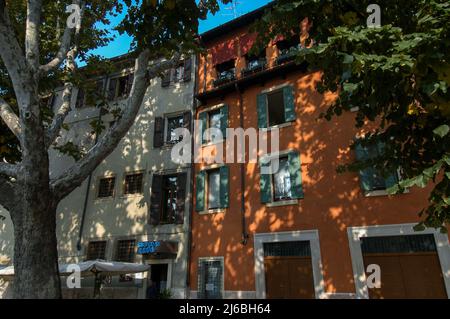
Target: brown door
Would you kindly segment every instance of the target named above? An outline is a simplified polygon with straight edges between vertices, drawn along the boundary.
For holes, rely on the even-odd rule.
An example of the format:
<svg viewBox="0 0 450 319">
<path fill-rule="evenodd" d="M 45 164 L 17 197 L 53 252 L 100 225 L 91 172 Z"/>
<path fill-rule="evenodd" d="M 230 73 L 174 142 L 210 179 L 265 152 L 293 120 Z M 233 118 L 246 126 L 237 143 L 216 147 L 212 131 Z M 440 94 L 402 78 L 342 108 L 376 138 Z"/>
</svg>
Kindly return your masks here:
<svg viewBox="0 0 450 319">
<path fill-rule="evenodd" d="M 311 257 L 295 257 L 285 256 L 279 257 L 272 256 L 264 258 L 265 271 L 266 293 L 266 298 L 271 299 L 311 299 L 315 298 L 314 284 Z"/>
<path fill-rule="evenodd" d="M 376 264 L 380 266 L 381 272 L 381 288 L 377 289 L 369 289 L 369 296 L 371 299 L 406 298 L 432 298 L 434 299 L 447 298 L 445 286 L 438 255 L 436 252 L 423 252 L 417 253 L 363 254 L 365 268 L 370 264 Z"/>
</svg>

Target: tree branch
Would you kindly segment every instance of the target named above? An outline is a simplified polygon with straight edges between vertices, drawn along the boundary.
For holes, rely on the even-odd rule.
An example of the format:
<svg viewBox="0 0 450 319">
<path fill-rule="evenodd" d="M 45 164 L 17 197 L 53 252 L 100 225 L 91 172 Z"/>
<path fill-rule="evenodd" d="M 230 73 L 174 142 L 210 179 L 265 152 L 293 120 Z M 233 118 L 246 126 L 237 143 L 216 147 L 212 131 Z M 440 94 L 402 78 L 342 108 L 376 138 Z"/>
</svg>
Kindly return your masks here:
<svg viewBox="0 0 450 319">
<path fill-rule="evenodd" d="M 66 196 L 82 183 L 95 168 L 111 153 L 133 124 L 143 101 L 148 85 L 150 78 L 156 77 L 163 71 L 168 68 L 173 67 L 177 64 L 181 56 L 177 52 L 171 60 L 160 62 L 148 67 L 150 54 L 147 49 L 140 54 L 135 63 L 135 69 L 133 85 L 128 100 L 121 118 L 116 124 L 111 127 L 95 146 L 79 161 L 62 174 L 55 180 L 51 181 L 51 185 L 55 198 L 60 200 Z"/>
<path fill-rule="evenodd" d="M 37 70 L 39 67 L 39 33 L 41 20 L 42 0 L 27 0 L 27 13 L 25 39 L 25 53 L 26 59 L 28 63 L 32 70 Z"/>
<path fill-rule="evenodd" d="M 4 99 L 0 98 L 0 116 L 8 127 L 20 141 L 21 128 L 18 116 L 13 111 L 10 106 Z"/>
<path fill-rule="evenodd" d="M 24 55 L 18 41 L 13 28 L 12 28 L 8 12 L 6 6 L 6 0 L 0 0 L 0 56 L 7 70 L 13 84 L 14 89 L 17 95 L 20 95 L 23 91 L 24 74 L 27 72 L 27 67 Z"/>
<path fill-rule="evenodd" d="M 72 39 L 72 29 L 67 25 L 60 42 L 60 47 L 54 58 L 49 62 L 45 65 L 39 66 L 39 73 L 44 74 L 58 68 L 68 56 Z M 84 7 L 84 3 L 82 4 L 80 0 L 75 0 L 71 2 L 73 4 L 81 6 L 80 19 L 81 19 Z M 81 22 L 75 27 L 75 39 L 79 35 Z"/>
</svg>

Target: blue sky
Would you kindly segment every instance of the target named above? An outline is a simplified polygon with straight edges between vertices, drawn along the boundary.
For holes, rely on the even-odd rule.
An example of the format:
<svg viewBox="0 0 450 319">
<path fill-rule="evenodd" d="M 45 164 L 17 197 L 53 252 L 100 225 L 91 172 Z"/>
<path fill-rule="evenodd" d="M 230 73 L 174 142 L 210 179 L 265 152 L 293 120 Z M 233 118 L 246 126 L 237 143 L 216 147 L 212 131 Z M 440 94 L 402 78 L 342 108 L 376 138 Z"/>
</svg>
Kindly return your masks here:
<svg viewBox="0 0 450 319">
<path fill-rule="evenodd" d="M 115 40 L 105 47 L 96 49 L 92 53 L 100 55 L 109 58 L 127 53 L 129 49 L 131 40 L 128 36 L 125 35 L 121 36 L 117 34 Z M 221 10 L 214 15 L 209 15 L 206 21 L 200 21 L 200 33 L 205 32 L 217 26 L 234 19 L 233 11 L 231 9 L 231 4 L 226 5 L 221 5 Z M 237 9 L 238 14 L 245 14 L 266 4 L 272 0 L 238 0 Z M 122 17 L 118 17 L 112 20 L 112 28 L 119 22 Z"/>
</svg>

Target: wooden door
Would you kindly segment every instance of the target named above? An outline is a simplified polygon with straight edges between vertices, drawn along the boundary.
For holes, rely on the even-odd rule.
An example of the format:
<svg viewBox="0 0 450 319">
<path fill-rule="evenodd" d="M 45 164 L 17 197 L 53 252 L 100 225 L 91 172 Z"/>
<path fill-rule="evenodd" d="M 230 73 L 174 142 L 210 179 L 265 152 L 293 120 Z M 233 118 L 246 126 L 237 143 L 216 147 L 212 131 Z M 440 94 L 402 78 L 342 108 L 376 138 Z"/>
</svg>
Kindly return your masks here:
<svg viewBox="0 0 450 319">
<path fill-rule="evenodd" d="M 376 264 L 380 266 L 381 270 L 381 288 L 377 289 L 369 289 L 369 297 L 372 299 L 388 299 L 411 298 L 429 298 L 436 299 L 447 298 L 445 286 L 438 255 L 436 252 L 424 252 L 420 253 L 377 254 L 363 254 L 365 268 L 370 264 Z"/>
<path fill-rule="evenodd" d="M 272 257 L 265 257 L 264 263 L 265 269 L 266 293 L 266 298 L 271 299 L 311 299 L 315 298 L 314 282 L 311 257 L 289 257 L 285 256 L 281 257 Z"/>
</svg>

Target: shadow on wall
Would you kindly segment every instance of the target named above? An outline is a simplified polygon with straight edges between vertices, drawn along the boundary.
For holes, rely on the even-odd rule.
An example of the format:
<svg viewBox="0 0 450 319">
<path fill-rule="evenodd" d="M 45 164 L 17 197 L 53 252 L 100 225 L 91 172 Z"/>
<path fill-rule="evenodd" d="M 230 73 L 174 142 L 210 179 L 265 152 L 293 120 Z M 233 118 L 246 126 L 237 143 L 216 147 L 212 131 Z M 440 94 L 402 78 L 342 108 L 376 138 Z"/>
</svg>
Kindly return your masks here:
<svg viewBox="0 0 450 319">
<path fill-rule="evenodd" d="M 225 290 L 254 290 L 254 267 L 253 234 L 258 233 L 319 229 L 322 263 L 325 285 L 325 292 L 354 292 L 353 275 L 347 236 L 347 227 L 369 225 L 411 223 L 419 220 L 417 213 L 427 202 L 427 191 L 412 188 L 409 193 L 390 197 L 365 197 L 360 188 L 358 174 L 354 173 L 337 174 L 336 170 L 339 165 L 350 162 L 355 156 L 349 146 L 359 131 L 355 128 L 354 113 L 345 114 L 330 121 L 319 120 L 319 116 L 335 98 L 334 94 L 321 95 L 315 90 L 315 85 L 320 78 L 320 73 L 308 73 L 301 76 L 295 75 L 273 80 L 270 85 L 277 86 L 288 81 L 296 85 L 296 106 L 297 118 L 293 126 L 280 129 L 280 151 L 292 149 L 300 151 L 304 197 L 297 205 L 279 207 L 268 207 L 261 204 L 259 186 L 259 168 L 257 164 L 245 164 L 245 205 L 247 229 L 250 235 L 249 242 L 246 246 L 241 245 L 240 203 L 240 192 L 239 165 L 230 165 L 230 181 L 237 189 L 232 188 L 230 194 L 230 206 L 226 213 L 208 216 L 196 216 L 195 231 L 195 251 L 207 256 L 225 256 Z M 255 86 L 246 90 L 244 96 L 244 128 L 257 127 L 256 104 L 256 95 L 267 88 L 267 84 L 264 88 Z M 229 104 L 230 113 L 237 114 L 238 105 L 227 98 L 225 102 Z M 190 274 L 196 283 L 196 265 Z M 239 119 L 233 119 L 232 114 L 229 120 L 238 124 Z"/>
<path fill-rule="evenodd" d="M 82 248 L 81 252 L 77 250 L 77 243 L 87 184 L 87 180 L 59 204 L 57 211 L 57 230 L 59 259 L 60 263 L 80 262 L 84 260 L 86 247 L 90 239 L 102 240 L 106 239 L 145 236 L 150 226 L 147 225 L 148 217 L 147 209 L 150 198 L 151 176 L 153 171 L 172 169 L 178 167 L 170 161 L 170 149 L 163 148 L 153 149 L 154 118 L 171 112 L 191 110 L 192 106 L 192 100 L 186 97 L 187 92 L 192 96 L 191 87 L 192 83 L 173 85 L 162 90 L 159 79 L 153 79 L 151 84 L 147 90 L 143 104 L 133 125 L 114 151 L 101 163 L 93 173 L 92 181 L 89 190 L 89 197 L 84 225 Z M 8 218 L 0 223 L 0 265 L 12 265 L 12 260 L 14 243 L 13 234 L 13 227 L 8 212 L 0 212 Z M 138 172 L 144 172 L 142 194 L 128 196 L 123 194 L 123 184 L 125 173 Z M 105 199 L 97 199 L 98 185 L 99 178 L 113 173 L 116 177 L 114 197 Z M 51 169 L 62 172 L 75 162 L 63 154 L 50 154 L 56 158 Z M 69 134 L 70 138 L 64 140 L 75 142 L 78 137 L 83 136 L 84 141 L 88 140 L 84 134 Z M 6 285 L 0 281 L 0 299 L 2 295 Z M 106 118 L 104 122 L 105 127 L 109 129 L 110 119 Z M 184 254 L 185 245 L 180 245 L 180 254 Z M 107 250 L 112 252 L 111 242 L 108 242 Z M 114 293 L 120 298 L 126 296 L 120 292 Z M 91 117 L 82 119 L 88 122 L 97 117 Z M 75 115 L 74 120 L 79 122 L 80 118 Z M 110 294 L 106 288 L 105 293 Z"/>
</svg>

